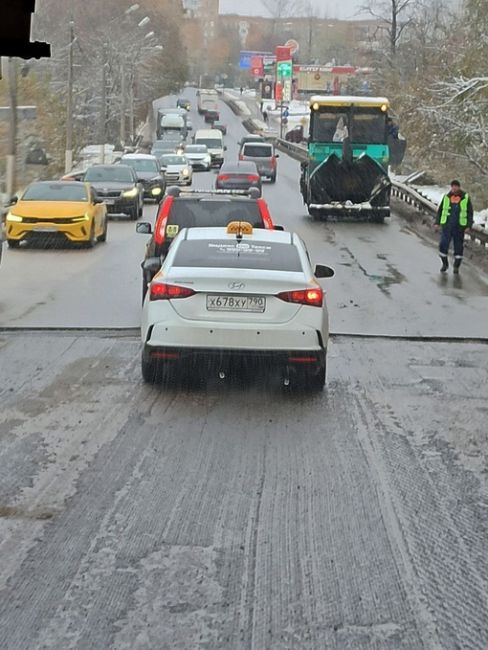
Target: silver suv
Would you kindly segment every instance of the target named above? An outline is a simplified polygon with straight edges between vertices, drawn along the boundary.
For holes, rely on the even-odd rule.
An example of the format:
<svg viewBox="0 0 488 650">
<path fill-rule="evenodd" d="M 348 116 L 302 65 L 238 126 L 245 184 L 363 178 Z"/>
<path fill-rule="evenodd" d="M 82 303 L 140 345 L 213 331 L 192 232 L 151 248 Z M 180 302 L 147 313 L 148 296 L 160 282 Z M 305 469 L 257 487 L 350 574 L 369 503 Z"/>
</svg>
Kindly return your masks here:
<svg viewBox="0 0 488 650">
<path fill-rule="evenodd" d="M 245 142 L 240 150 L 239 159 L 245 161 L 250 161 L 255 163 L 257 167 L 259 175 L 262 177 L 268 177 L 273 184 L 276 180 L 277 168 L 277 159 L 279 155 L 275 153 L 273 145 L 266 142 Z"/>
</svg>

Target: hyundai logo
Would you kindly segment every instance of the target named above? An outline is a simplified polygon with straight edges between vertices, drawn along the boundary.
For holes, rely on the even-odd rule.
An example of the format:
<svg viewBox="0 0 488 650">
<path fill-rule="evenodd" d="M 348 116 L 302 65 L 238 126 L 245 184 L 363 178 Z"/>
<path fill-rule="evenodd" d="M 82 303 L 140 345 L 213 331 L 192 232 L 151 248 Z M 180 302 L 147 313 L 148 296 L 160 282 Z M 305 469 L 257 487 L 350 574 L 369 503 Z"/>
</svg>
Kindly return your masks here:
<svg viewBox="0 0 488 650">
<path fill-rule="evenodd" d="M 232 282 L 228 284 L 228 286 L 230 289 L 239 290 L 244 288 L 245 287 L 245 283 L 241 282 Z"/>
</svg>

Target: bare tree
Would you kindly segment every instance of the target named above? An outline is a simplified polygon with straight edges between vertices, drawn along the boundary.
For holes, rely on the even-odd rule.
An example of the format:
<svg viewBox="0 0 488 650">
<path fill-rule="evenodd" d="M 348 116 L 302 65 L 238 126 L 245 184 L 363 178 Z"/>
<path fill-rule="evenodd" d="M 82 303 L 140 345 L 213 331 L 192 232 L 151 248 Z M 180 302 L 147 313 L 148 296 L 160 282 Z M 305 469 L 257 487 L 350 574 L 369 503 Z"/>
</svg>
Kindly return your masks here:
<svg viewBox="0 0 488 650">
<path fill-rule="evenodd" d="M 274 46 L 274 42 L 279 35 L 277 34 L 278 30 L 285 18 L 295 15 L 300 5 L 299 0 L 261 0 L 262 5 L 270 14 L 272 19 L 270 36 Z"/>
<path fill-rule="evenodd" d="M 400 41 L 406 29 L 412 25 L 414 21 L 415 11 L 420 4 L 420 0 L 369 0 L 361 8 L 362 11 L 366 11 L 372 16 L 380 21 L 384 25 L 387 32 L 390 56 L 395 59 Z"/>
<path fill-rule="evenodd" d="M 293 15 L 298 7 L 298 3 L 294 0 L 261 0 L 262 4 L 275 20 L 277 20 Z"/>
</svg>

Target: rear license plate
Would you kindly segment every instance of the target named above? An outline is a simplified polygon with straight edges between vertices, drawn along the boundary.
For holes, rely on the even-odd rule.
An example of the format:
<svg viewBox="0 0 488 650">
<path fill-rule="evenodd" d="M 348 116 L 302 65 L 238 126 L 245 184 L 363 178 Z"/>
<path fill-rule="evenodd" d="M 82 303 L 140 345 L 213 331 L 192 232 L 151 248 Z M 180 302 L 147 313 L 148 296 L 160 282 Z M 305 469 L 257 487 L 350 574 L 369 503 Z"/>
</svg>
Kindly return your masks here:
<svg viewBox="0 0 488 650">
<path fill-rule="evenodd" d="M 207 310 L 212 311 L 241 312 L 264 313 L 266 306 L 266 298 L 261 296 L 246 296 L 224 295 L 207 295 Z"/>
<path fill-rule="evenodd" d="M 105 204 L 108 205 L 115 205 L 115 200 L 113 199 L 104 199 Z"/>
</svg>

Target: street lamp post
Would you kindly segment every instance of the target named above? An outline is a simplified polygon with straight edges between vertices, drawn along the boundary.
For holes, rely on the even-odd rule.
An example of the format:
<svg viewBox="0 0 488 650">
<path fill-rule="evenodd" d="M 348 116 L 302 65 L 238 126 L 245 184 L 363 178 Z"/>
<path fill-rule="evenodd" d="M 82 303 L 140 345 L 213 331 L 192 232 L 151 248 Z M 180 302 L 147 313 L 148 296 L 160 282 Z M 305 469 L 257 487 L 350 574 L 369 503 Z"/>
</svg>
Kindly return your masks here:
<svg viewBox="0 0 488 650">
<path fill-rule="evenodd" d="M 18 122 L 17 109 L 17 60 L 10 57 L 8 60 L 8 71 L 10 110 L 10 119 L 8 148 L 6 162 L 6 187 L 7 199 L 11 198 L 15 192 L 16 178 L 17 139 L 17 126 Z"/>
<path fill-rule="evenodd" d="M 126 80 L 125 59 L 124 55 L 121 60 L 121 65 L 120 69 L 121 77 L 121 109 L 120 132 L 120 141 L 123 149 L 125 145 L 126 137 Z"/>
<path fill-rule="evenodd" d="M 105 151 L 106 129 L 106 80 L 107 51 L 108 45 L 105 41 L 103 45 L 102 56 L 102 76 L 101 99 L 101 106 L 99 130 L 100 150 L 100 161 L 103 165 L 105 161 Z"/>
<path fill-rule="evenodd" d="M 70 21 L 69 25 L 70 29 L 70 37 L 68 59 L 67 99 L 66 110 L 66 139 L 65 162 L 65 172 L 67 173 L 71 171 L 73 164 L 73 56 L 74 34 L 74 22 Z"/>
<path fill-rule="evenodd" d="M 124 53 L 121 59 L 120 69 L 121 81 L 121 106 L 119 138 L 123 148 L 126 143 L 126 136 L 127 132 L 126 127 L 126 72 L 126 58 Z M 130 129 L 131 143 L 133 140 L 133 82 L 130 83 L 129 112 Z M 138 27 L 141 28 L 147 25 L 150 21 L 150 17 L 146 16 L 138 22 Z M 144 37 L 144 39 L 148 39 L 154 36 L 154 31 L 150 31 Z M 129 9 L 137 6 L 133 5 Z M 127 14 L 129 10 L 125 12 Z"/>
</svg>

